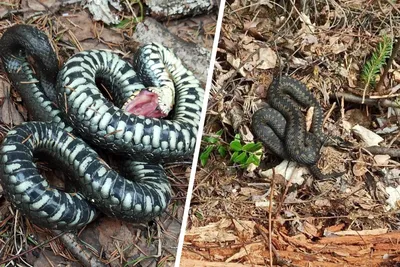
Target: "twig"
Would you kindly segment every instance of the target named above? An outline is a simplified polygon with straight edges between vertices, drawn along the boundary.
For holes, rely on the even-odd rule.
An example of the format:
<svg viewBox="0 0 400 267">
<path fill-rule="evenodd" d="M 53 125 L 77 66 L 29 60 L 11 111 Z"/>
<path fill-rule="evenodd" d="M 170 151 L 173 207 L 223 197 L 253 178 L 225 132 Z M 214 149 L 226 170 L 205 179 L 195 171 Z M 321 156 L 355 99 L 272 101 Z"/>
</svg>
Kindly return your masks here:
<svg viewBox="0 0 400 267">
<path fill-rule="evenodd" d="M 372 154 L 377 155 L 384 155 L 386 154 L 390 156 L 391 157 L 400 157 L 400 149 L 398 148 L 393 148 L 376 146 L 372 146 L 370 147 L 366 147 L 365 150 L 366 150 Z"/>
<path fill-rule="evenodd" d="M 336 102 L 334 102 L 328 112 L 323 121 L 323 125 L 325 125 L 326 121 L 328 120 L 331 115 L 333 111 L 336 107 Z"/>
<path fill-rule="evenodd" d="M 65 232 L 60 232 L 54 237 L 41 243 L 34 247 L 30 248 L 30 249 L 23 252 L 19 254 L 15 255 L 12 257 L 4 260 L 0 262 L 0 266 L 1 266 L 6 263 L 21 257 L 22 256 L 35 250 L 36 249 L 41 247 L 62 236 L 64 233 Z"/>
<path fill-rule="evenodd" d="M 99 261 L 94 254 L 85 247 L 79 242 L 77 237 L 75 234 L 69 233 L 64 233 L 58 230 L 53 230 L 54 233 L 60 236 L 60 239 L 66 248 L 71 252 L 73 256 L 77 258 L 82 265 L 90 267 L 90 266 L 99 267 L 105 267 L 106 265 Z"/>
<path fill-rule="evenodd" d="M 379 104 L 380 106 L 385 107 L 400 108 L 400 105 L 393 101 L 388 100 L 386 99 L 382 100 L 376 99 L 366 98 L 363 103 L 363 98 L 352 94 L 343 92 L 338 92 L 340 93 L 331 94 L 329 98 L 334 99 L 343 98 L 345 101 L 354 103 L 363 104 L 370 106 L 375 106 Z"/>
</svg>

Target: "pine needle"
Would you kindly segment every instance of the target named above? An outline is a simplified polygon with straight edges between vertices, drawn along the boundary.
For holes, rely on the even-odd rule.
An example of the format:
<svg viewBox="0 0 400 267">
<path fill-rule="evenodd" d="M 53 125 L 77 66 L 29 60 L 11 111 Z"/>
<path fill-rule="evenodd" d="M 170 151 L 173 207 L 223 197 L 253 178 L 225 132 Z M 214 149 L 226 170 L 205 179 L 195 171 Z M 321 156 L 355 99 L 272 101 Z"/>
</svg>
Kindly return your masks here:
<svg viewBox="0 0 400 267">
<path fill-rule="evenodd" d="M 364 103 L 365 97 L 366 92 L 368 87 L 375 85 L 375 78 L 386 61 L 391 55 L 393 44 L 393 42 L 391 38 L 387 36 L 383 36 L 383 40 L 378 44 L 378 48 L 373 52 L 371 57 L 366 63 L 362 71 L 361 78 L 365 85 L 363 92 L 362 103 Z"/>
</svg>

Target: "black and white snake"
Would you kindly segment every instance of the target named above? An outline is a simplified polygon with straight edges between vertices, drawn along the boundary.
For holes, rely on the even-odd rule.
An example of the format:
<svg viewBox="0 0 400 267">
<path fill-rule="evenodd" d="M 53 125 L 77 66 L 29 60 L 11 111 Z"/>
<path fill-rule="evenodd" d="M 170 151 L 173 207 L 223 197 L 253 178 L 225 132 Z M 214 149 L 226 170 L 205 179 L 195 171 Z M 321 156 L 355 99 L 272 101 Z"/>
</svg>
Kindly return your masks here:
<svg viewBox="0 0 400 267">
<path fill-rule="evenodd" d="M 159 215 L 166 209 L 171 197 L 171 188 L 161 163 L 175 161 L 190 157 L 194 150 L 204 93 L 199 82 L 168 49 L 156 43 L 142 46 L 135 55 L 133 67 L 110 51 L 102 50 L 91 50 L 80 52 L 69 59 L 59 71 L 57 58 L 46 35 L 34 27 L 26 25 L 19 25 L 8 28 L 0 41 L 0 56 L 7 74 L 20 94 L 33 119 L 43 122 L 28 122 L 9 131 L 0 148 L 0 182 L 9 199 L 22 213 L 41 226 L 60 229 L 74 229 L 89 223 L 95 218 L 97 208 L 108 215 L 131 221 L 147 221 Z M 60 191 L 49 184 L 39 172 L 33 160 L 36 152 L 44 152 L 63 166 L 78 184 L 78 193 L 69 193 Z M 99 158 L 97 153 L 74 134 L 79 135 L 88 143 L 127 158 L 123 168 L 126 178 L 120 175 Z M 98 87 L 100 83 L 106 87 L 114 103 L 104 96 Z M 34 73 L 27 57 L 33 58 Z M 173 114 L 168 115 L 174 103 Z"/>
</svg>

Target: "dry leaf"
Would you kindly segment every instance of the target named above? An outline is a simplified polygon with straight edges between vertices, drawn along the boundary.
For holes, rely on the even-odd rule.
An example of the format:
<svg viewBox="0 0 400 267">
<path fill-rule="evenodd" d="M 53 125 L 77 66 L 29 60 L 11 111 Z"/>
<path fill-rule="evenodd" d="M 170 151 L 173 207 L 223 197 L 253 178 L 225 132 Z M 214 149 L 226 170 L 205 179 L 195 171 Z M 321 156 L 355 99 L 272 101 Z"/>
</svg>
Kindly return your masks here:
<svg viewBox="0 0 400 267">
<path fill-rule="evenodd" d="M 388 155 L 376 155 L 375 154 L 374 159 L 376 163 L 376 164 L 381 165 L 385 165 L 389 164 L 389 161 L 391 157 Z"/>
<path fill-rule="evenodd" d="M 238 234 L 238 235 L 242 242 L 247 242 L 251 240 L 253 238 L 255 229 L 256 222 L 252 221 L 235 220 L 234 218 L 233 222 Z"/>
<path fill-rule="evenodd" d="M 301 12 L 299 17 L 300 19 L 303 23 L 301 31 L 307 33 L 313 33 L 315 32 L 315 28 L 314 24 L 312 24 L 309 16 L 302 12 Z"/>
<path fill-rule="evenodd" d="M 252 53 L 260 49 L 260 48 L 258 44 L 254 42 L 251 42 L 247 44 L 243 44 L 243 46 L 242 46 L 244 50 L 248 53 Z"/>
<path fill-rule="evenodd" d="M 307 111 L 305 118 L 306 120 L 306 130 L 309 131 L 312 125 L 313 114 L 314 112 L 314 107 L 310 107 Z"/>
<path fill-rule="evenodd" d="M 21 5 L 27 5 L 27 7 L 33 11 L 46 11 L 50 9 L 54 10 L 53 11 L 59 8 L 61 4 L 61 1 L 55 0 L 43 0 L 31 1 L 25 0 L 23 4 Z"/>
<path fill-rule="evenodd" d="M 389 206 L 385 207 L 387 208 L 387 210 L 393 209 L 397 210 L 400 206 L 400 185 L 395 188 L 390 186 L 385 188 L 385 190 L 389 197 L 387 198 L 386 202 Z"/>
<path fill-rule="evenodd" d="M 309 223 L 306 221 L 302 224 L 303 228 L 303 232 L 314 237 L 315 237 L 319 236 L 318 231 L 318 230 L 314 225 Z"/>
<path fill-rule="evenodd" d="M 306 34 L 302 36 L 303 40 L 303 42 L 301 43 L 308 45 L 312 44 L 316 44 L 318 43 L 318 39 L 317 36 L 316 36 L 312 34 Z"/>
<path fill-rule="evenodd" d="M 256 68 L 265 70 L 275 68 L 276 66 L 277 60 L 277 56 L 275 52 L 275 51 L 268 47 L 269 48 L 260 48 L 258 55 L 258 59 L 256 61 Z"/>
<path fill-rule="evenodd" d="M 122 9 L 121 5 L 120 5 L 118 0 L 117 1 L 113 0 L 91 0 L 86 2 L 88 3 L 84 7 L 90 9 L 88 10 L 92 13 L 94 21 L 102 21 L 107 24 L 118 24 L 120 21 L 119 16 L 111 11 L 109 4 L 120 12 Z"/>
<path fill-rule="evenodd" d="M 384 139 L 370 130 L 364 127 L 359 125 L 355 125 L 352 129 L 354 133 L 362 139 L 366 146 L 378 146 L 380 142 L 384 140 Z"/>
<path fill-rule="evenodd" d="M 295 68 L 307 66 L 308 64 L 308 62 L 306 60 L 299 58 L 293 56 L 292 58 L 291 56 L 291 66 Z"/>
<path fill-rule="evenodd" d="M 227 61 L 230 65 L 236 69 L 238 69 L 239 68 L 241 63 L 240 58 L 235 57 L 233 54 L 229 53 L 227 53 Z"/>
<path fill-rule="evenodd" d="M 248 197 L 259 195 L 260 195 L 264 192 L 262 190 L 249 187 L 242 187 L 240 190 L 240 194 Z"/>
<path fill-rule="evenodd" d="M 394 72 L 393 70 L 392 76 L 394 80 L 396 83 L 400 83 L 400 70 L 395 70 Z"/>
<path fill-rule="evenodd" d="M 242 107 L 237 104 L 233 104 L 229 109 L 227 115 L 235 132 L 238 132 L 239 126 L 241 126 L 243 124 L 244 118 L 244 113 L 242 109 Z"/>
<path fill-rule="evenodd" d="M 237 260 L 250 255 L 254 257 L 255 256 L 262 256 L 262 254 L 261 254 L 264 249 L 264 245 L 263 244 L 255 243 L 256 244 L 252 244 L 246 245 L 247 246 L 241 248 L 239 252 L 236 253 L 227 259 L 224 261 L 228 263 L 234 260 Z"/>
<path fill-rule="evenodd" d="M 20 125 L 24 120 L 22 116 L 18 111 L 15 106 L 10 97 L 10 90 L 9 86 L 3 84 L 3 88 L 0 89 L 0 98 L 2 98 L 3 99 L 1 107 L 0 120 L 4 123 L 8 125 Z"/>
<path fill-rule="evenodd" d="M 330 207 L 332 206 L 330 201 L 327 199 L 319 199 L 315 201 L 314 204 L 319 207 Z"/>
<path fill-rule="evenodd" d="M 358 162 L 354 164 L 353 168 L 353 172 L 355 176 L 360 176 L 364 175 L 367 171 L 366 164 L 363 162 Z"/>
<path fill-rule="evenodd" d="M 303 167 L 298 167 L 298 165 L 296 162 L 284 160 L 278 165 L 273 168 L 264 171 L 260 171 L 260 175 L 263 177 L 271 177 L 273 174 L 273 169 L 274 169 L 276 176 L 277 174 L 282 176 L 288 181 L 291 179 L 292 184 L 298 184 L 300 185 L 304 183 L 304 178 L 302 178 L 303 173 L 308 173 L 307 169 Z"/>
<path fill-rule="evenodd" d="M 257 25 L 261 22 L 259 21 L 255 20 L 257 21 L 245 21 L 243 25 L 243 30 L 247 31 L 252 28 L 257 28 Z"/>
<path fill-rule="evenodd" d="M 344 223 L 340 223 L 340 224 L 330 226 L 325 228 L 324 231 L 329 232 L 336 232 L 342 230 L 344 228 L 345 228 L 346 225 Z"/>
<path fill-rule="evenodd" d="M 119 44 L 123 42 L 125 38 L 115 30 L 99 26 L 96 28 L 89 14 L 85 10 L 74 14 L 74 16 L 62 17 L 61 16 L 61 20 L 65 26 L 69 29 L 62 37 L 63 40 L 72 42 L 73 44 L 76 40 L 80 42 L 80 44 L 84 50 L 93 48 L 100 49 L 106 49 L 109 47 L 107 45 L 97 40 L 97 37 L 100 37 L 104 42 L 109 43 Z"/>
</svg>

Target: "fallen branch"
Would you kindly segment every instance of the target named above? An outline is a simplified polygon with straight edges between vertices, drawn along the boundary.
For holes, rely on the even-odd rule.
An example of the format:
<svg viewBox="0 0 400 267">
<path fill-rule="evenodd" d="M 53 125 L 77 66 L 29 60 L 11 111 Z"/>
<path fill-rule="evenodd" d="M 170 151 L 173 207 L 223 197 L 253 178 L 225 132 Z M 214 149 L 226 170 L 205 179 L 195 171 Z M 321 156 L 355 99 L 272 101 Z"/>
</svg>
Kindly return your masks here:
<svg viewBox="0 0 400 267">
<path fill-rule="evenodd" d="M 61 231 L 57 230 L 53 230 L 54 234 L 61 235 L 60 239 L 65 247 L 71 252 L 74 257 L 78 259 L 81 264 L 86 267 L 91 267 L 89 266 L 98 267 L 104 267 L 107 265 L 103 263 L 94 255 L 94 254 L 79 242 L 77 237 L 76 234 L 70 233 L 64 233 L 64 235 Z"/>
<path fill-rule="evenodd" d="M 372 154 L 377 155 L 388 155 L 391 157 L 400 157 L 400 149 L 396 148 L 383 147 L 377 146 L 373 146 L 369 147 L 366 147 L 365 149 Z"/>
<path fill-rule="evenodd" d="M 362 97 L 353 94 L 342 92 L 337 93 L 329 95 L 330 99 L 335 99 L 344 98 L 344 101 L 372 106 L 381 105 L 379 106 L 385 107 L 400 108 L 400 105 L 395 102 L 385 99 L 377 99 L 365 98 L 364 103 Z"/>
</svg>

